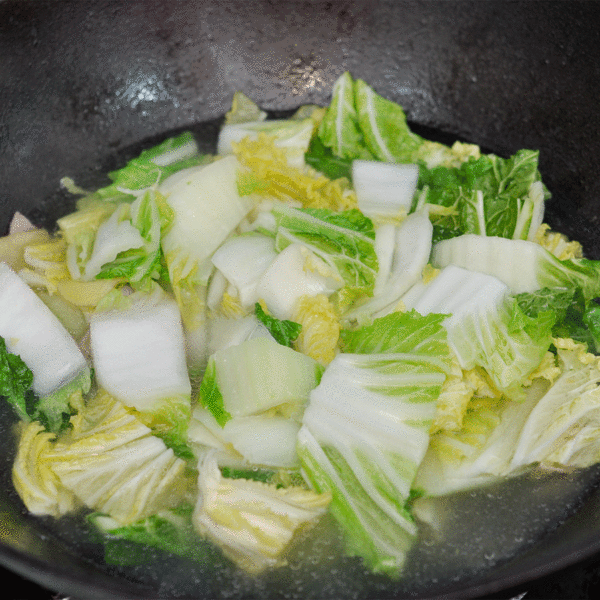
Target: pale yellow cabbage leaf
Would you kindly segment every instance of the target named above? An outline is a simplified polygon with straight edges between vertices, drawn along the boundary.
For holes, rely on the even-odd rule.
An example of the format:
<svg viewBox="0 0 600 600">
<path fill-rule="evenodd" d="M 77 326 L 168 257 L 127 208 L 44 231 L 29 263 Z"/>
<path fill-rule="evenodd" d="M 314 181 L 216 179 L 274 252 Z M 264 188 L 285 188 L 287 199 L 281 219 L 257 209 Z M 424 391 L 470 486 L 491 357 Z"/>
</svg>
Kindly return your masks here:
<svg viewBox="0 0 600 600">
<path fill-rule="evenodd" d="M 331 500 L 331 493 L 320 494 L 297 486 L 285 488 L 252 480 L 224 478 L 212 453 L 208 453 L 200 466 L 198 485 L 200 492 L 193 516 L 193 524 L 197 531 L 214 542 L 227 557 L 248 573 L 257 574 L 269 568 L 286 565 L 285 554 L 298 530 L 314 525 L 325 512 Z"/>
<path fill-rule="evenodd" d="M 583 257 L 583 249 L 580 243 L 576 241 L 570 241 L 564 234 L 557 232 L 551 230 L 549 225 L 545 223 L 541 225 L 536 233 L 534 241 L 538 243 L 560 260 L 578 259 Z"/>
<path fill-rule="evenodd" d="M 87 507 L 109 515 L 122 524 L 128 524 L 149 516 L 161 510 L 177 506 L 187 495 L 189 483 L 185 474 L 185 462 L 174 455 L 173 451 L 120 402 L 101 390 L 71 420 L 72 429 L 48 449 L 45 457 L 51 470 L 68 489 Z"/>
<path fill-rule="evenodd" d="M 344 210 L 358 207 L 356 196 L 351 189 L 348 181 L 344 179 L 331 180 L 309 168 L 302 169 L 289 165 L 285 149 L 277 147 L 273 137 L 260 132 L 256 139 L 245 138 L 237 143 L 233 142 L 234 153 L 241 164 L 249 168 L 259 184 L 261 194 L 275 198 L 282 201 L 298 203 L 304 208 L 326 208 L 334 210 Z"/>
<path fill-rule="evenodd" d="M 297 302 L 292 320 L 300 324 L 302 328 L 300 333 L 294 344 L 295 349 L 311 357 L 321 364 L 328 365 L 337 353 L 340 330 L 340 322 L 332 304 L 326 296 L 322 294 L 314 296 L 304 296 Z"/>
<path fill-rule="evenodd" d="M 51 454 L 56 435 L 48 432 L 38 421 L 33 421 L 27 424 L 23 423 L 19 425 L 19 437 L 17 453 L 12 469 L 12 480 L 16 490 L 29 512 L 38 516 L 51 516 L 57 518 L 72 512 L 78 508 L 80 504 L 75 495 L 61 483 L 57 475 L 53 472 Z"/>
</svg>

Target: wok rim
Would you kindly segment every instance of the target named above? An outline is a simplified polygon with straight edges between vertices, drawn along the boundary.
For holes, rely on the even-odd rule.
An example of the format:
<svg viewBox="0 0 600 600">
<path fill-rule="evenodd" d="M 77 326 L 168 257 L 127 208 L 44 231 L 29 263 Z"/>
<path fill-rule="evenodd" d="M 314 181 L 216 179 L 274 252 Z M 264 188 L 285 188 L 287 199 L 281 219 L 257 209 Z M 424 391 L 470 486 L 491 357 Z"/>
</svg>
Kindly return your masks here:
<svg viewBox="0 0 600 600">
<path fill-rule="evenodd" d="M 522 572 L 516 573 L 510 577 L 493 577 L 494 569 L 489 571 L 490 578 L 473 586 L 462 587 L 447 594 L 432 596 L 432 598 L 464 597 L 464 593 L 468 591 L 471 598 L 471 592 L 477 595 L 488 594 L 522 585 L 540 578 L 549 575 L 587 559 L 600 552 L 600 538 L 594 539 L 593 534 L 589 534 L 584 537 L 580 546 L 569 548 L 568 552 L 550 559 L 537 566 L 530 566 Z M 76 573 L 59 565 L 53 565 L 34 556 L 0 541 L 0 562 L 12 570 L 45 586 L 47 585 L 47 572 L 54 578 L 66 581 L 74 585 L 74 594 L 79 585 L 89 586 L 85 573 Z M 117 594 L 117 598 L 123 598 L 121 590 L 112 587 L 107 580 L 106 587 L 103 583 L 100 592 L 104 591 Z M 5 0 L 7 4 L 11 1 Z"/>
</svg>

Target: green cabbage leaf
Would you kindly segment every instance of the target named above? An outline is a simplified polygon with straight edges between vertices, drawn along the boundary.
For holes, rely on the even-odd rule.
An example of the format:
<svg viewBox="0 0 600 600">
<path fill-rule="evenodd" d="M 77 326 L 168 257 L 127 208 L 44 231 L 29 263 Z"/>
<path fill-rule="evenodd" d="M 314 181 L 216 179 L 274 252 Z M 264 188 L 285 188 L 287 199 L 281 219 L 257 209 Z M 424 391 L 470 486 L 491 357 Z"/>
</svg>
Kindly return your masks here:
<svg viewBox="0 0 600 600">
<path fill-rule="evenodd" d="M 70 179 L 66 178 L 62 181 L 64 187 L 77 194 L 82 194 L 90 200 L 98 200 L 114 202 L 132 201 L 148 189 L 156 186 L 174 173 L 185 169 L 203 165 L 210 161 L 210 157 L 199 153 L 197 144 L 191 132 L 183 132 L 143 151 L 137 156 L 127 162 L 125 166 L 109 172 L 108 176 L 112 183 L 93 192 L 87 192 L 76 187 Z"/>
<path fill-rule="evenodd" d="M 318 131 L 309 148 L 309 163 L 318 168 L 321 163 L 325 166 L 324 173 L 329 168 L 335 168 L 347 175 L 349 171 L 348 162 L 357 159 L 375 160 L 394 163 L 422 163 L 427 168 L 439 165 L 458 165 L 472 156 L 478 157 L 479 149 L 475 146 L 458 143 L 450 147 L 440 143 L 427 140 L 411 131 L 401 105 L 380 96 L 370 86 L 360 79 L 354 80 L 348 72 L 344 72 L 334 83 L 331 101 L 319 125 Z"/>
<path fill-rule="evenodd" d="M 104 545 L 104 559 L 107 564 L 123 566 L 144 564 L 152 559 L 152 554 L 148 549 L 154 549 L 199 562 L 207 560 L 214 552 L 207 541 L 202 539 L 194 529 L 192 522 L 193 505 L 186 502 L 174 508 L 163 510 L 147 517 L 126 525 L 103 513 L 95 512 L 87 516 L 87 521 L 95 527 L 99 541 Z"/>
<path fill-rule="evenodd" d="M 281 251 L 292 243 L 301 244 L 322 261 L 324 269 L 329 276 L 343 284 L 343 288 L 337 292 L 341 297 L 346 299 L 342 304 L 361 295 L 372 295 L 378 269 L 378 262 L 375 247 L 375 235 L 372 221 L 355 209 L 339 212 L 335 212 L 328 209 L 298 209 L 282 205 L 278 205 L 272 211 L 277 221 L 277 231 L 275 243 L 276 250 Z"/>
<path fill-rule="evenodd" d="M 523 382 L 538 366 L 548 350 L 552 341 L 552 330 L 556 317 L 554 312 L 547 310 L 539 312 L 535 317 L 527 315 L 511 295 L 509 288 L 498 279 L 492 276 L 451 265 L 444 268 L 422 291 L 421 296 L 414 295 L 409 306 L 421 314 L 442 313 L 449 315 L 444 325 L 448 333 L 448 340 L 463 369 L 484 368 L 498 390 L 515 400 L 523 398 Z"/>
<path fill-rule="evenodd" d="M 429 432 L 436 410 L 436 402 L 451 364 L 451 353 L 447 344 L 442 315 L 421 316 L 411 312 L 391 314 L 375 321 L 372 325 L 344 334 L 345 352 L 337 355 L 325 370 L 319 386 L 312 391 L 298 437 L 298 451 L 304 476 L 316 491 L 332 493 L 331 512 L 343 530 L 348 554 L 360 557 L 373 571 L 399 578 L 408 552 L 418 533 L 408 506 L 412 482 L 429 444 Z"/>
<path fill-rule="evenodd" d="M 585 346 L 568 339 L 554 339 L 557 349 L 555 368 L 559 372 L 552 381 L 541 378 L 535 379 L 526 391 L 526 398 L 518 403 L 505 400 L 474 398 L 469 405 L 462 429 L 457 432 L 442 432 L 434 435 L 430 447 L 417 475 L 414 486 L 422 494 L 434 496 L 471 488 L 521 474 L 537 465 L 551 469 L 576 467 L 583 468 L 597 463 L 600 458 L 600 368 L 597 357 L 585 351 Z"/>
<path fill-rule="evenodd" d="M 431 169 L 421 169 L 417 191 L 418 205 L 441 206 L 447 208 L 447 216 L 435 217 L 435 223 L 438 236 L 444 231 L 443 236 L 448 237 L 470 233 L 485 236 L 495 236 L 507 238 L 533 240 L 543 219 L 545 201 L 551 196 L 542 183 L 538 167 L 539 152 L 523 149 L 506 159 L 490 154 L 466 161 L 457 167 L 438 166 Z"/>
</svg>

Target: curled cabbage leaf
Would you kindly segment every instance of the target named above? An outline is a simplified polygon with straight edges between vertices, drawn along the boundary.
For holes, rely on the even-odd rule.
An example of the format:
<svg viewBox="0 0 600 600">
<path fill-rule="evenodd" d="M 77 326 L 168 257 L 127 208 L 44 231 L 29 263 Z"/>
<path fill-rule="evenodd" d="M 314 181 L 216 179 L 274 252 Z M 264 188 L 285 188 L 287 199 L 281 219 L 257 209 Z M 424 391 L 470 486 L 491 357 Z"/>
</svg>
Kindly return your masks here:
<svg viewBox="0 0 600 600">
<path fill-rule="evenodd" d="M 301 527 L 313 524 L 324 514 L 331 499 L 329 492 L 321 494 L 296 486 L 285 488 L 248 479 L 230 479 L 223 477 L 213 454 L 208 454 L 200 467 L 199 485 L 200 493 L 193 517 L 194 525 L 198 532 L 206 536 L 218 545 L 226 556 L 247 572 L 257 574 L 268 568 L 285 565 L 284 554 L 295 534 Z"/>
</svg>

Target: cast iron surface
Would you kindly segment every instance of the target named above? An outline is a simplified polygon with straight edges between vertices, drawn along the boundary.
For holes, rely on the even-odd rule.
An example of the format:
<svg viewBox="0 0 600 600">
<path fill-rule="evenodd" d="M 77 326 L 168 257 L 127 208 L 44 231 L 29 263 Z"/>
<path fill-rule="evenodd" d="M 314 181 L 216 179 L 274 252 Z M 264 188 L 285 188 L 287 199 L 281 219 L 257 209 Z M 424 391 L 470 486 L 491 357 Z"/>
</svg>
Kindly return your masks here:
<svg viewBox="0 0 600 600">
<path fill-rule="evenodd" d="M 600 181 L 597 164 L 600 153 L 600 112 L 597 107 L 600 88 L 600 6 L 594 2 L 505 2 L 289 1 L 271 0 L 175 2 L 152 0 L 134 2 L 0 1 L 0 228 L 3 234 L 13 211 L 19 209 L 41 225 L 52 226 L 55 218 L 73 208 L 68 197 L 58 191 L 58 179 L 68 174 L 84 187 L 103 183 L 102 175 L 142 144 L 158 140 L 165 133 L 191 128 L 198 133 L 215 133 L 219 117 L 228 109 L 234 90 L 242 90 L 267 110 L 286 110 L 308 103 L 327 104 L 333 82 L 344 69 L 370 83 L 378 92 L 404 105 L 411 122 L 473 142 L 505 156 L 523 147 L 540 149 L 540 168 L 553 195 L 547 212 L 550 224 L 583 242 L 590 257 L 600 258 Z M 585 595 L 598 577 L 600 498 L 594 493 L 578 515 L 531 552 L 465 589 L 455 588 L 459 597 L 491 595 L 504 599 L 527 591 L 526 597 L 586 597 L 557 579 L 538 579 L 565 567 L 578 592 Z M 0 562 L 50 590 L 83 598 L 139 597 L 145 592 L 95 570 L 70 550 L 60 549 L 7 491 L 11 484 L 5 475 L 0 492 Z M 11 451 L 6 422 L 2 425 L 2 464 L 7 473 Z"/>
</svg>

